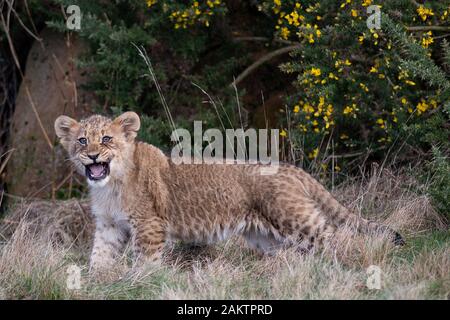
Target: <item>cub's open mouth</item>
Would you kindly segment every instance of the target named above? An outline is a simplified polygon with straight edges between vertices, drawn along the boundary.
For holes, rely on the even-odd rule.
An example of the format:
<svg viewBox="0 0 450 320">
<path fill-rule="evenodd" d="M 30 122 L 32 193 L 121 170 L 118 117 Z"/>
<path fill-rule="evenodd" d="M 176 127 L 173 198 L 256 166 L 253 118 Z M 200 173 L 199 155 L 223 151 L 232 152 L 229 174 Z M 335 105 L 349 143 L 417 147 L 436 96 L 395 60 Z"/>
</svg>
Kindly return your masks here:
<svg viewBox="0 0 450 320">
<path fill-rule="evenodd" d="M 105 178 L 109 175 L 109 163 L 105 162 L 102 162 L 98 163 L 94 163 L 89 165 L 85 165 L 86 175 L 90 180 L 101 180 Z"/>
</svg>

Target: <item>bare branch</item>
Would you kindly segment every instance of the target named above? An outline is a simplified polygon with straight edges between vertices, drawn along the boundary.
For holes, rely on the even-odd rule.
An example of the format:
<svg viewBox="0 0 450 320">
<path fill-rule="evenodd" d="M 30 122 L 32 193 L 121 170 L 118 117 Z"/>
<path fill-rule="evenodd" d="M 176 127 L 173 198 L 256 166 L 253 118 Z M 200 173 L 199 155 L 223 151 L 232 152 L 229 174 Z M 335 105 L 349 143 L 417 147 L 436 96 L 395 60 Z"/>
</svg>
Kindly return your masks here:
<svg viewBox="0 0 450 320">
<path fill-rule="evenodd" d="M 294 50 L 297 49 L 301 48 L 301 45 L 297 44 L 298 45 L 294 45 L 278 49 L 265 55 L 256 61 L 251 65 L 244 70 L 230 85 L 230 87 L 236 86 L 244 79 L 250 74 L 263 64 L 272 59 L 275 57 L 285 54 Z"/>
<path fill-rule="evenodd" d="M 408 26 L 407 25 L 406 30 L 413 32 L 434 31 L 443 31 L 445 32 L 450 31 L 450 26 L 440 26 L 432 25 L 430 26 Z"/>
<path fill-rule="evenodd" d="M 233 41 L 242 42 L 240 41 L 259 42 L 266 42 L 270 43 L 272 42 L 284 44 L 293 45 L 298 44 L 298 42 L 291 41 L 282 39 L 273 39 L 266 37 L 253 36 L 249 36 L 247 37 L 237 37 L 233 38 Z"/>
</svg>

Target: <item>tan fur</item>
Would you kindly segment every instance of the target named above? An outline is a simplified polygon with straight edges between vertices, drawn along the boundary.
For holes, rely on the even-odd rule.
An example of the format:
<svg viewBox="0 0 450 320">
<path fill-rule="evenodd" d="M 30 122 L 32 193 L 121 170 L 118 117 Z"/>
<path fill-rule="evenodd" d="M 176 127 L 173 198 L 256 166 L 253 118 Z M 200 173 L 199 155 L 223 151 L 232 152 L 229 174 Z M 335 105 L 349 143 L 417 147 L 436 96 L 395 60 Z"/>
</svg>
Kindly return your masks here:
<svg viewBox="0 0 450 320">
<path fill-rule="evenodd" d="M 301 248 L 310 248 L 313 244 L 320 243 L 340 225 L 347 223 L 355 223 L 361 231 L 378 230 L 394 232 L 385 227 L 365 220 L 351 213 L 334 199 L 330 193 L 307 173 L 291 165 L 281 165 L 275 175 L 260 175 L 260 165 L 183 164 L 177 166 L 157 148 L 151 145 L 133 140 L 139 128 L 139 117 L 134 113 L 128 112 L 114 120 L 96 115 L 79 122 L 64 116 L 59 117 L 54 124 L 56 132 L 78 170 L 84 175 L 84 166 L 92 163 L 87 154 L 99 154 L 99 161 L 110 162 L 110 175 L 99 182 L 89 182 L 92 207 L 96 220 L 96 231 L 90 266 L 94 269 L 110 267 L 130 236 L 136 257 L 148 260 L 159 260 L 165 243 L 175 240 L 197 243 L 213 243 L 233 235 L 242 235 L 252 247 L 268 253 L 287 245 L 297 245 Z M 102 145 L 101 138 L 106 135 L 113 137 L 111 142 Z M 88 146 L 83 146 L 77 141 L 81 136 L 88 139 Z"/>
</svg>

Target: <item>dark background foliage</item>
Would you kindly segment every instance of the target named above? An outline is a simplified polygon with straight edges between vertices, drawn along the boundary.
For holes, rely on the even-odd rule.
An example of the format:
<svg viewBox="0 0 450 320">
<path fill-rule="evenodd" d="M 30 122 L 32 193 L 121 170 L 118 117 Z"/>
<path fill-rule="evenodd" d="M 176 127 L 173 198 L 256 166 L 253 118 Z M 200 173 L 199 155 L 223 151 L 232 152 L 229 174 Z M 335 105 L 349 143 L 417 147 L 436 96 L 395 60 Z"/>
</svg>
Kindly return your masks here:
<svg viewBox="0 0 450 320">
<path fill-rule="evenodd" d="M 448 214 L 449 177 L 450 49 L 448 41 L 450 29 L 449 14 L 450 4 L 443 1 L 379 1 L 382 13 L 382 29 L 370 30 L 366 27 L 367 7 L 375 1 L 241 1 L 237 0 L 221 1 L 101 1 L 49 0 L 18 2 L 14 3 L 16 17 L 7 33 L 4 27 L 0 33 L 2 80 L 1 142 L 3 155 L 8 149 L 7 130 L 21 78 L 16 73 L 6 33 L 11 37 L 21 65 L 26 69 L 25 62 L 33 38 L 23 27 L 39 32 L 46 27 L 82 39 L 90 50 L 77 61 L 77 67 L 88 72 L 90 80 L 85 89 L 95 94 L 97 102 L 91 106 L 91 111 L 112 115 L 128 110 L 137 111 L 142 117 L 141 139 L 167 150 L 171 147 L 170 135 L 171 129 L 154 82 L 143 59 L 139 55 L 135 45 L 143 47 L 151 60 L 157 80 L 177 126 L 192 130 L 192 120 L 202 120 L 205 127 L 227 128 L 232 127 L 281 128 L 282 158 L 303 167 L 325 181 L 334 183 L 346 177 L 359 174 L 374 161 L 394 167 L 413 167 L 419 160 L 426 163 L 417 175 L 425 181 L 431 181 L 431 190 L 437 209 Z M 79 5 L 82 13 L 82 28 L 77 31 L 67 31 L 63 9 L 72 4 Z M 241 80 L 240 76 L 249 66 L 251 72 Z M 263 64 L 257 63 L 271 54 L 275 54 Z M 7 5 L 3 0 L 2 13 L 6 15 Z M 279 54 L 279 49 L 294 47 Z M 238 78 L 236 88 L 231 85 Z"/>
</svg>

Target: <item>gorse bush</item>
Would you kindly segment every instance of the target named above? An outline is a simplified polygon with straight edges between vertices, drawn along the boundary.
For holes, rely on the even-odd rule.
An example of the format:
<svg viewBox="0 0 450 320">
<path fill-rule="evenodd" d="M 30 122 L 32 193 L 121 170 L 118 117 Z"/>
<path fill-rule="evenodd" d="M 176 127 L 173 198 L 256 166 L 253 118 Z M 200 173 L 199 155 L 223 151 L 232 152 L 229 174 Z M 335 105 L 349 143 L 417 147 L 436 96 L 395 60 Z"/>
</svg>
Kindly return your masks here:
<svg viewBox="0 0 450 320">
<path fill-rule="evenodd" d="M 361 155 L 364 159 L 370 151 L 381 159 L 392 158 L 396 161 L 407 161 L 426 155 L 433 145 L 433 159 L 428 168 L 433 174 L 431 192 L 437 207 L 444 215 L 448 212 L 449 182 L 449 128 L 450 94 L 449 67 L 450 51 L 445 32 L 450 30 L 450 4 L 438 1 L 427 1 L 422 4 L 411 1 L 284 1 L 263 1 L 259 8 L 271 18 L 275 37 L 287 42 L 300 44 L 289 61 L 281 65 L 283 72 L 297 76 L 294 82 L 296 93 L 287 97 L 286 120 L 282 134 L 291 142 L 294 152 L 290 154 L 290 160 L 320 162 L 319 171 L 339 171 L 348 164 L 346 156 Z M 380 14 L 380 29 L 369 29 L 367 21 L 378 7 Z M 343 153 L 343 157 L 334 157 L 331 153 Z"/>
<path fill-rule="evenodd" d="M 169 18 L 173 23 L 175 29 L 182 28 L 186 29 L 188 26 L 192 26 L 198 24 L 202 24 L 209 28 L 210 25 L 211 17 L 218 14 L 222 14 L 226 11 L 226 7 L 221 0 L 193 1 L 189 2 L 183 1 L 175 1 L 171 2 L 154 0 L 147 0 L 146 2 L 148 7 L 156 7 L 159 3 L 161 4 L 163 13 L 169 13 Z"/>
<path fill-rule="evenodd" d="M 436 39 L 434 30 L 450 30 L 449 16 L 450 5 L 439 1 L 428 1 L 424 4 L 407 1 L 295 1 L 264 1 L 260 7 L 273 21 L 275 35 L 281 39 L 300 43 L 290 61 L 280 66 L 284 72 L 296 75 L 295 85 L 297 93 L 289 97 L 288 121 L 282 134 L 290 138 L 299 151 L 305 150 L 300 155 L 313 159 L 319 156 L 319 151 L 326 149 L 327 141 L 332 141 L 335 149 L 344 152 L 360 150 L 383 150 L 384 156 L 390 146 L 409 136 L 416 135 L 407 142 L 426 149 L 430 145 L 439 143 L 448 146 L 448 112 L 450 89 L 448 64 L 441 62 L 449 59 L 448 43 Z M 381 16 L 380 29 L 368 29 L 367 24 L 368 15 L 367 8 L 372 5 L 378 5 L 369 11 L 379 8 Z"/>
</svg>

